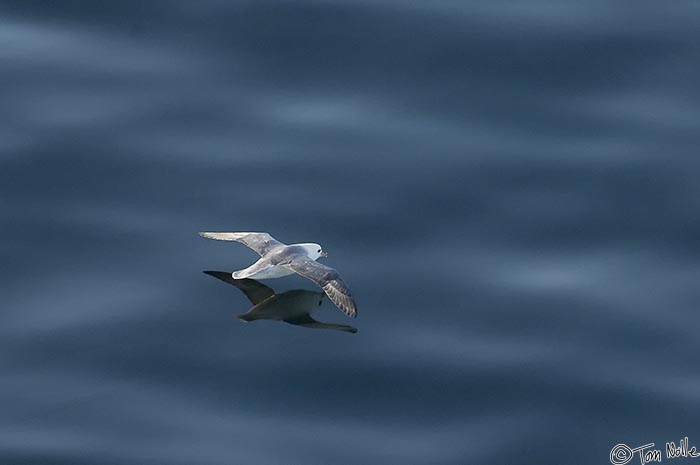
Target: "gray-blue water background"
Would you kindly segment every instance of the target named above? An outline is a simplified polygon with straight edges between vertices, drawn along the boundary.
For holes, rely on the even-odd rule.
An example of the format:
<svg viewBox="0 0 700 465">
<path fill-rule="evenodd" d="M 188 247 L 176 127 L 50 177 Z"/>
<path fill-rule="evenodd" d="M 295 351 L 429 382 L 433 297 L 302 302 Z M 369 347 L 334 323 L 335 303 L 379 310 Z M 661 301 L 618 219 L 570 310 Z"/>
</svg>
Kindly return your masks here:
<svg viewBox="0 0 700 465">
<path fill-rule="evenodd" d="M 605 464 L 614 445 L 663 444 L 686 436 L 700 444 L 700 241 L 700 4 L 692 2 L 529 1 L 209 1 L 2 1 L 0 13 L 0 464 L 23 464 Z M 352 322 L 326 301 L 317 319 L 356 325 L 358 334 L 308 329 L 267 321 L 244 323 L 235 317 L 251 307 L 242 292 L 201 272 L 244 268 L 256 255 L 241 245 L 198 238 L 199 230 L 268 231 L 283 242 L 319 242 L 331 253 L 326 264 L 338 268 L 358 299 L 359 317 Z M 300 276 L 266 282 L 277 291 L 315 288 Z"/>
</svg>

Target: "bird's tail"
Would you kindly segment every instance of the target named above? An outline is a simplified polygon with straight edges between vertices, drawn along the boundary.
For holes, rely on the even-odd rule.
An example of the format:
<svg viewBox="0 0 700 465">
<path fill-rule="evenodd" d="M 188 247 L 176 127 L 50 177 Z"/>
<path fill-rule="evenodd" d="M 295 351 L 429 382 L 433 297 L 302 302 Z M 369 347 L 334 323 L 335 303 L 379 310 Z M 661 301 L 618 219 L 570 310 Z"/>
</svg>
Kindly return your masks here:
<svg viewBox="0 0 700 465">
<path fill-rule="evenodd" d="M 238 318 L 243 321 L 246 322 L 250 322 L 255 320 L 258 318 L 256 318 L 252 315 L 249 313 L 244 313 L 246 314 L 239 315 Z"/>
</svg>

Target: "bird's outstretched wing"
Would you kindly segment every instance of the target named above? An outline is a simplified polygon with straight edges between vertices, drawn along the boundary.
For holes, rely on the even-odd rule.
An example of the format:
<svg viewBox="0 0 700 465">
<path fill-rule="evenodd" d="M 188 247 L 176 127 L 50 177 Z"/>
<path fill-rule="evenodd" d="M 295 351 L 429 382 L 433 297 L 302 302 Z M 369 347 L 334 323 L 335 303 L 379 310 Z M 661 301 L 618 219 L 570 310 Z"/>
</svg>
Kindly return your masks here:
<svg viewBox="0 0 700 465">
<path fill-rule="evenodd" d="M 323 329 L 336 330 L 354 333 L 358 332 L 357 328 L 347 325 L 327 323 L 318 322 L 309 315 L 305 314 L 292 318 L 284 319 L 283 321 L 289 324 L 310 328 Z"/>
<path fill-rule="evenodd" d="M 299 256 L 292 259 L 290 263 L 284 265 L 298 274 L 312 281 L 321 286 L 331 301 L 347 315 L 351 318 L 355 318 L 357 314 L 357 309 L 354 299 L 345 283 L 336 270 L 315 261 L 307 257 Z"/>
<path fill-rule="evenodd" d="M 211 271 L 204 271 L 204 273 L 234 286 L 241 290 L 246 295 L 253 305 L 256 305 L 261 302 L 274 295 L 274 291 L 269 287 L 253 279 L 233 279 L 231 272 Z"/>
<path fill-rule="evenodd" d="M 230 241 L 236 241 L 242 243 L 262 256 L 274 247 L 284 245 L 284 244 L 276 240 L 267 233 L 261 232 L 200 232 L 199 235 L 203 237 L 217 240 Z"/>
</svg>

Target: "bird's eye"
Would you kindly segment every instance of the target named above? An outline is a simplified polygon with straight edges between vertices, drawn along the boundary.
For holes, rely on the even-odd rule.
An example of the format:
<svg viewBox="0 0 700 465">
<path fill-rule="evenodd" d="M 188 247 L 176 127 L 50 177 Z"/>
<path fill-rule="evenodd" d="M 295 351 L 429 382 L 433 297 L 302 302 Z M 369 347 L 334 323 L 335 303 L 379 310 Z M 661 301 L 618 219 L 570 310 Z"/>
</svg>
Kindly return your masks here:
<svg viewBox="0 0 700 465">
<path fill-rule="evenodd" d="M 321 253 L 321 249 L 317 249 L 319 250 L 316 252 Z"/>
</svg>

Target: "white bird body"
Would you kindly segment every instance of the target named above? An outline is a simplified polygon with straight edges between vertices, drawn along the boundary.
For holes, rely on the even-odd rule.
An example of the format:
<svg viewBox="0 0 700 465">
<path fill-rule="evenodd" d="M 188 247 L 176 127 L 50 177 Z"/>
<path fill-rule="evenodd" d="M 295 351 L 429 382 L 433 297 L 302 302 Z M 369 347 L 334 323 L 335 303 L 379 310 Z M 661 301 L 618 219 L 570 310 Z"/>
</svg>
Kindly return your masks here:
<svg viewBox="0 0 700 465">
<path fill-rule="evenodd" d="M 334 269 L 315 262 L 318 258 L 327 256 L 320 245 L 315 243 L 303 243 L 287 245 L 276 240 L 266 233 L 256 232 L 199 232 L 202 237 L 218 240 L 241 242 L 259 254 L 261 258 L 247 268 L 231 273 L 232 279 L 270 279 L 282 277 L 296 273 L 313 281 L 321 287 L 334 304 L 349 316 L 354 318 L 357 312 L 354 300 L 347 286 Z"/>
<path fill-rule="evenodd" d="M 255 268 L 256 263 L 245 269 L 233 272 L 231 276 L 235 279 L 245 279 L 245 278 L 261 280 L 268 279 L 274 279 L 294 274 L 294 272 L 282 266 L 273 266 L 261 270 Z"/>
<path fill-rule="evenodd" d="M 288 245 L 281 244 L 277 246 L 270 248 L 264 256 L 247 268 L 232 273 L 233 279 L 243 279 L 245 278 L 261 280 L 278 278 L 290 275 L 296 272 L 289 268 L 283 265 L 289 262 L 288 258 L 292 254 L 301 252 L 314 261 L 324 255 L 322 248 L 319 244 L 311 243 L 301 243 Z"/>
</svg>

